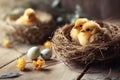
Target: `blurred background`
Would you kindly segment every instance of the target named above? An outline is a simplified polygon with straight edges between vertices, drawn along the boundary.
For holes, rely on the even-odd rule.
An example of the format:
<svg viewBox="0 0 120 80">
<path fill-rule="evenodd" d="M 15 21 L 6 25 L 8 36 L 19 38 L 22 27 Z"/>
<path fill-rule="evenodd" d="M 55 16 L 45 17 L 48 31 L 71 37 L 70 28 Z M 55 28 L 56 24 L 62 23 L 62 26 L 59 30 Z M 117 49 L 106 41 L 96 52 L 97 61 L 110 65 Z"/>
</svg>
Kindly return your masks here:
<svg viewBox="0 0 120 80">
<path fill-rule="evenodd" d="M 80 17 L 87 17 L 91 19 L 100 19 L 104 20 L 119 19 L 120 17 L 120 0 L 89 0 L 91 1 L 85 0 L 73 0 L 75 1 L 69 0 L 8 0 L 10 1 L 6 0 L 0 0 L 0 18 L 1 20 L 5 20 L 9 17 L 10 18 L 17 18 L 17 16 L 22 14 L 25 9 L 30 7 L 36 10 L 39 10 L 47 12 L 51 14 L 58 25 L 59 24 L 71 23 L 75 22 L 73 21 Z"/>
<path fill-rule="evenodd" d="M 76 0 L 72 1 L 68 0 L 62 0 L 63 4 L 67 6 L 65 7 L 71 8 L 69 9 L 74 10 L 75 6 L 78 4 L 81 8 L 83 12 L 89 16 L 93 17 L 91 18 L 100 19 L 113 19 L 111 18 L 116 19 L 120 17 L 120 8 L 119 10 L 120 6 L 120 0 L 113 0 L 115 1 L 111 0 L 89 0 L 91 1 L 85 0 Z"/>
</svg>

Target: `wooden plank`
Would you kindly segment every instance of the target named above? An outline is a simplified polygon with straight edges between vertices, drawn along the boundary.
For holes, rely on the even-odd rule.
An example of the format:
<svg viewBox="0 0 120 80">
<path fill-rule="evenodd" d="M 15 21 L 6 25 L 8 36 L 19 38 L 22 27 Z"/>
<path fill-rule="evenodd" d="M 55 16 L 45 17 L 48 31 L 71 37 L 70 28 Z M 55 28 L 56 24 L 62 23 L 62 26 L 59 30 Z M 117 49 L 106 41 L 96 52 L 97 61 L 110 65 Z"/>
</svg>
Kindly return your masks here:
<svg viewBox="0 0 120 80">
<path fill-rule="evenodd" d="M 26 53 L 31 46 L 24 45 L 22 45 L 24 44 L 20 45 L 16 46 L 18 45 L 14 46 L 16 48 L 8 48 L 0 47 L 0 68 L 4 67 L 5 66 L 19 57 L 25 54 L 26 54 Z"/>
<path fill-rule="evenodd" d="M 15 80 L 49 80 L 47 79 L 52 80 L 72 80 L 77 77 L 78 73 L 75 72 L 70 70 L 62 63 L 58 61 L 54 60 L 50 61 L 48 61 L 44 67 L 44 68 L 39 71 L 33 70 L 33 67 L 31 63 L 28 63 L 26 67 L 26 71 L 22 72 L 21 72 L 17 70 L 15 64 L 16 66 L 16 61 L 15 61 L 7 66 L 3 67 L 5 68 L 0 69 L 0 75 L 11 72 L 18 72 L 22 74 L 23 75 L 17 78 L 15 78 Z M 29 60 L 25 55 L 25 59 L 29 62 Z M 9 79 L 9 80 L 13 80 L 13 79 Z"/>
<path fill-rule="evenodd" d="M 118 78 L 120 77 L 120 67 L 119 69 L 120 65 L 119 64 L 117 65 L 114 64 L 109 66 L 108 65 L 104 66 L 105 65 L 99 65 L 96 67 L 97 66 L 92 66 L 88 71 L 83 77 L 82 80 L 104 80 L 106 78 L 117 78 L 114 80 L 118 79 L 117 80 L 120 80 Z"/>
<path fill-rule="evenodd" d="M 20 53 L 10 49 L 0 48 L 0 68 L 1 68 L 7 64 L 11 61 L 15 59 L 16 58 L 21 55 Z"/>
<path fill-rule="evenodd" d="M 18 43 L 13 45 L 13 48 L 4 48 L 2 45 L 2 41 L 5 37 L 5 36 L 4 32 L 0 32 L 0 68 L 4 67 L 5 66 L 16 59 L 18 57 L 22 55 L 23 55 L 23 53 L 27 52 L 27 50 L 32 46 L 23 44 L 18 44 Z"/>
</svg>

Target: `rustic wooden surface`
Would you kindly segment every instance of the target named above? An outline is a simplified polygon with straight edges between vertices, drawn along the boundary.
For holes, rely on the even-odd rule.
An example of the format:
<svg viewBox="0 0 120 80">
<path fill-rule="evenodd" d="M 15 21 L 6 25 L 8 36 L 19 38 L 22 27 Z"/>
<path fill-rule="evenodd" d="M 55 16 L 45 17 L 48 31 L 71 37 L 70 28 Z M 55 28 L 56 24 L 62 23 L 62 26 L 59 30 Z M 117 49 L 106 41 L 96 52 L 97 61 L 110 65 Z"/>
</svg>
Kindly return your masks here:
<svg viewBox="0 0 120 80">
<path fill-rule="evenodd" d="M 4 79 L 7 80 L 77 80 L 78 75 L 80 75 L 82 73 L 83 69 L 79 69 L 79 71 L 77 72 L 68 68 L 65 64 L 59 61 L 54 58 L 51 60 L 46 62 L 46 65 L 39 71 L 37 71 L 33 70 L 32 64 L 28 63 L 26 67 L 25 71 L 22 72 L 17 70 L 16 65 L 16 61 L 18 58 L 19 57 L 23 57 L 25 58 L 27 62 L 31 62 L 30 61 L 26 55 L 27 50 L 32 46 L 28 45 L 24 45 L 20 44 L 22 45 L 15 45 L 15 48 L 8 49 L 1 46 L 0 47 L 0 75 L 1 75 L 12 72 L 18 72 L 22 74 L 22 76 L 14 78 L 8 79 Z M 112 78 L 116 77 L 119 78 L 120 76 L 120 70 L 119 66 L 115 68 L 113 67 L 109 67 L 105 68 L 101 66 L 97 67 L 90 67 L 88 71 L 82 76 L 81 80 L 104 80 L 104 78 L 109 77 L 114 77 Z M 1 41 L 4 37 L 4 36 L 1 32 L 0 34 L 0 39 Z M 118 21 L 117 23 L 119 23 Z"/>
</svg>

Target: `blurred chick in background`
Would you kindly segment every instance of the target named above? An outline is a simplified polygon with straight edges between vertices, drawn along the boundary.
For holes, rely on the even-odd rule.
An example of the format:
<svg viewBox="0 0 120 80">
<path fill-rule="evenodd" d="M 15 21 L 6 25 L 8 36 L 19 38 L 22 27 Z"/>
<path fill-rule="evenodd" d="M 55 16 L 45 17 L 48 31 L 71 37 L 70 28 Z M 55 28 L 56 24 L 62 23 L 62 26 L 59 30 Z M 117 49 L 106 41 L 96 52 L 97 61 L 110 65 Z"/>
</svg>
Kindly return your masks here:
<svg viewBox="0 0 120 80">
<path fill-rule="evenodd" d="M 104 42 L 112 40 L 111 39 L 111 38 L 106 28 L 101 28 L 99 24 L 93 21 L 89 21 L 87 22 L 83 25 L 81 30 L 78 35 L 78 38 L 80 45 L 84 46 L 94 42 L 99 42 L 104 41 Z"/>
<path fill-rule="evenodd" d="M 40 21 L 36 15 L 35 11 L 33 9 L 29 8 L 27 9 L 26 9 L 23 16 L 22 16 L 18 19 L 16 21 L 17 24 L 32 24 L 40 22 Z"/>
<path fill-rule="evenodd" d="M 70 33 L 70 35 L 72 39 L 72 41 L 74 41 L 78 43 L 79 43 L 78 38 L 79 37 L 77 37 L 79 33 L 82 28 L 83 24 L 89 20 L 86 18 L 80 18 L 76 20 L 74 25 Z"/>
</svg>

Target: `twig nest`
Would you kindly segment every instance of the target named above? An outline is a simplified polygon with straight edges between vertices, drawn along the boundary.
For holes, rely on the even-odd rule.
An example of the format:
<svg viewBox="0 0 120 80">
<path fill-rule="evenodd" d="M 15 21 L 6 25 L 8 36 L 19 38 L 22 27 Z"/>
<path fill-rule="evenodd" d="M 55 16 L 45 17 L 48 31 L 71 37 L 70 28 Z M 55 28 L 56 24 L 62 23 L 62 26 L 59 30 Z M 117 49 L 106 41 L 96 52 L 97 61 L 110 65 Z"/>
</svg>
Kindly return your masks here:
<svg viewBox="0 0 120 80">
<path fill-rule="evenodd" d="M 52 16 L 49 14 L 45 12 L 37 11 L 36 13 L 38 18 L 40 19 L 40 22 L 31 24 L 16 24 L 16 23 L 15 21 L 17 20 L 12 20 L 12 19 L 7 20 L 8 23 L 7 24 L 8 28 L 7 26 L 8 30 L 9 28 L 13 29 L 6 32 L 15 40 L 26 43 L 34 44 L 43 43 L 51 34 L 56 28 L 55 26 L 55 22 L 53 20 Z"/>
<path fill-rule="evenodd" d="M 98 25 L 99 23 L 101 27 L 107 28 L 107 29 L 110 33 L 111 37 L 112 35 L 112 40 L 107 42 L 102 41 L 98 43 L 92 43 L 85 46 L 82 46 L 71 40 L 70 33 L 71 30 L 74 25 L 67 24 L 60 28 L 56 30 L 56 31 L 52 39 L 52 49 L 53 53 L 57 55 L 58 56 L 60 60 L 69 65 L 73 65 L 75 64 L 79 65 L 83 64 L 86 65 L 92 63 L 94 64 L 95 63 L 103 62 L 108 61 L 115 58 L 118 58 L 120 54 L 119 55 L 120 51 L 120 27 L 114 25 L 107 22 L 103 22 L 97 21 Z"/>
</svg>

